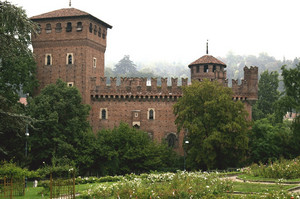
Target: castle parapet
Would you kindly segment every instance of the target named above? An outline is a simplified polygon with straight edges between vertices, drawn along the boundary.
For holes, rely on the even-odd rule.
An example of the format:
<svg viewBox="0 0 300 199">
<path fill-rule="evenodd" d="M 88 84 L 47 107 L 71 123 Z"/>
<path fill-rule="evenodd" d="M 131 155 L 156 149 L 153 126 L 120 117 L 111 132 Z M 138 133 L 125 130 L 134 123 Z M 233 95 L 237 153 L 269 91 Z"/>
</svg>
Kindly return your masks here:
<svg viewBox="0 0 300 199">
<path fill-rule="evenodd" d="M 120 85 L 117 84 L 117 77 L 110 77 L 110 84 L 107 84 L 107 80 L 106 77 L 101 77 L 99 85 L 94 86 L 95 90 L 91 90 L 91 98 L 94 99 L 137 99 L 135 98 L 142 99 L 160 99 L 162 98 L 175 100 L 182 96 L 182 86 L 178 86 L 178 78 L 171 78 L 171 86 L 167 86 L 168 78 L 161 78 L 161 86 L 158 87 L 157 78 L 151 78 L 151 85 L 147 85 L 147 78 L 134 78 L 120 77 Z M 185 86 L 187 85 L 187 78 L 182 78 L 182 85 Z"/>
</svg>

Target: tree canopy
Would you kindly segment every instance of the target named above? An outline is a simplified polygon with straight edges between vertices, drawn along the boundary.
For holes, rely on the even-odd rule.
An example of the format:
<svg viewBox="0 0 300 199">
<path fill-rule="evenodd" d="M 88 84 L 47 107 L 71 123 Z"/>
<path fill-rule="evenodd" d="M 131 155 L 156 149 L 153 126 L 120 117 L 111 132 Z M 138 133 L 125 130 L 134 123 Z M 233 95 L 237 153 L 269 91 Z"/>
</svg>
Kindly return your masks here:
<svg viewBox="0 0 300 199">
<path fill-rule="evenodd" d="M 123 76 L 123 77 L 127 76 L 131 77 L 133 76 L 137 76 L 138 71 L 137 73 L 136 65 L 130 60 L 130 56 L 129 55 L 125 55 L 115 66 L 113 70 L 116 75 L 119 76 Z"/>
<path fill-rule="evenodd" d="M 74 87 L 68 87 L 66 83 L 60 80 L 57 80 L 56 84 L 50 84 L 43 89 L 40 94 L 28 102 L 28 114 L 32 117 L 38 120 L 34 125 L 34 129 L 30 129 L 30 141 L 32 162 L 31 165 L 36 168 L 42 164 L 42 162 L 50 163 L 53 156 L 57 158 L 63 158 L 74 159 L 82 139 L 90 127 L 87 119 L 89 112 L 89 106 L 82 104 L 82 100 L 78 89 Z"/>
<path fill-rule="evenodd" d="M 253 119 L 255 120 L 259 119 L 266 118 L 268 114 L 273 114 L 275 111 L 275 104 L 279 98 L 280 94 L 278 90 L 279 82 L 278 76 L 279 76 L 278 72 L 274 71 L 269 73 L 268 71 L 269 70 L 265 71 L 260 75 L 260 79 L 258 85 L 258 100 L 254 106 L 253 107 Z"/>
<path fill-rule="evenodd" d="M 146 132 L 141 131 L 131 127 L 125 123 L 120 123 L 119 127 L 115 127 L 113 130 L 108 129 L 99 131 L 97 135 L 97 141 L 95 155 L 95 169 L 100 172 L 101 175 L 111 175 L 131 173 L 132 172 L 137 173 L 148 172 L 152 170 L 161 170 L 175 166 L 174 164 L 176 156 L 174 151 L 165 144 L 159 144 L 151 140 Z"/>
<path fill-rule="evenodd" d="M 243 104 L 239 101 L 236 102 L 232 100 L 232 89 L 223 86 L 215 81 L 204 80 L 203 82 L 194 81 L 191 86 L 185 87 L 183 89 L 183 95 L 174 106 L 174 111 L 176 118 L 175 122 L 178 127 L 178 130 L 184 129 L 188 131 L 187 136 L 189 143 L 187 146 L 187 160 L 190 166 L 196 169 L 204 169 L 223 168 L 237 166 L 240 160 L 244 158 L 248 145 L 248 139 L 247 134 L 249 123 L 246 118 L 247 113 L 244 109 Z"/>
<path fill-rule="evenodd" d="M 28 48 L 31 43 L 30 34 L 35 32 L 36 27 L 34 23 L 27 17 L 25 11 L 22 9 L 13 5 L 6 1 L 0 1 L 0 48 L 0 94 L 9 100 L 9 102 L 14 103 L 18 100 L 18 94 L 21 90 L 25 93 L 31 93 L 33 89 L 37 84 L 37 79 L 36 81 L 35 74 L 36 66 L 31 49 Z"/>
</svg>

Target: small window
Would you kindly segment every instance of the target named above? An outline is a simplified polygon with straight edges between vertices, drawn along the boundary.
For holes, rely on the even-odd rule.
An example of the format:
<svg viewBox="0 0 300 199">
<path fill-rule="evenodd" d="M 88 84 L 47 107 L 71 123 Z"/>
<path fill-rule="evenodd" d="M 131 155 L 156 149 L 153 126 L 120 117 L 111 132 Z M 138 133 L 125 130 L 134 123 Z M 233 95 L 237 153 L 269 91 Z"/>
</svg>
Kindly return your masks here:
<svg viewBox="0 0 300 199">
<path fill-rule="evenodd" d="M 47 25 L 46 23 L 46 30 L 45 28 L 46 32 L 47 33 L 51 33 L 52 30 L 51 25 L 49 22 Z"/>
<path fill-rule="evenodd" d="M 41 26 L 42 25 L 38 24 L 37 29 L 37 33 L 40 34 L 42 29 L 41 30 Z"/>
<path fill-rule="evenodd" d="M 52 58 L 51 54 L 46 54 L 45 57 L 45 65 L 52 65 Z"/>
<path fill-rule="evenodd" d="M 216 70 L 216 65 L 213 65 L 213 72 L 217 71 Z"/>
<path fill-rule="evenodd" d="M 135 117 L 138 117 L 138 113 L 135 113 Z"/>
<path fill-rule="evenodd" d="M 94 27 L 94 35 L 97 35 L 97 30 L 98 32 L 96 24 Z"/>
<path fill-rule="evenodd" d="M 93 61 L 93 67 L 96 68 L 96 64 L 97 60 L 94 56 Z"/>
<path fill-rule="evenodd" d="M 70 22 L 67 23 L 66 32 L 72 32 L 72 23 Z"/>
<path fill-rule="evenodd" d="M 103 30 L 102 37 L 104 40 L 106 38 L 106 34 L 105 30 Z"/>
<path fill-rule="evenodd" d="M 73 87 L 74 86 L 74 82 L 69 82 L 67 83 L 68 87 Z"/>
<path fill-rule="evenodd" d="M 83 28 L 82 23 L 83 22 L 77 22 L 77 27 L 76 28 L 77 32 L 82 31 Z"/>
<path fill-rule="evenodd" d="M 155 118 L 155 112 L 153 108 L 149 108 L 148 111 L 148 119 L 150 120 L 154 120 Z"/>
<path fill-rule="evenodd" d="M 196 66 L 196 71 L 198 74 L 200 70 L 200 66 Z"/>
<path fill-rule="evenodd" d="M 208 73 L 208 65 L 204 65 L 204 73 Z"/>
<path fill-rule="evenodd" d="M 195 68 L 191 67 L 191 74 L 193 74 L 194 69 Z"/>
<path fill-rule="evenodd" d="M 89 27 L 89 31 L 91 34 L 93 30 L 93 26 L 92 23 L 90 23 Z"/>
<path fill-rule="evenodd" d="M 66 62 L 67 66 L 68 65 L 74 64 L 74 60 L 73 53 L 67 53 Z"/>
<path fill-rule="evenodd" d="M 107 108 L 101 108 L 100 111 L 100 119 L 104 120 L 108 119 L 108 115 Z"/>
<path fill-rule="evenodd" d="M 99 26 L 98 32 L 98 36 L 101 37 L 101 28 Z"/>
<path fill-rule="evenodd" d="M 62 28 L 61 23 L 57 23 L 55 29 L 56 32 L 61 32 L 62 30 Z"/>
</svg>

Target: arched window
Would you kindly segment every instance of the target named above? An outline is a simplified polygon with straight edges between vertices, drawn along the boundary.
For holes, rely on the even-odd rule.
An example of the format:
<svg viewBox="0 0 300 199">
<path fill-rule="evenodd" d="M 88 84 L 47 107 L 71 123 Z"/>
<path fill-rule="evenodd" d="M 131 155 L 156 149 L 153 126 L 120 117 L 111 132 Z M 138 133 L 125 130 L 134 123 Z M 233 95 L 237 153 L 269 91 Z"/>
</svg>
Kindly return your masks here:
<svg viewBox="0 0 300 199">
<path fill-rule="evenodd" d="M 102 37 L 104 40 L 106 38 L 106 34 L 105 30 L 103 30 Z"/>
<path fill-rule="evenodd" d="M 76 30 L 79 31 L 77 32 L 82 31 L 83 25 L 82 27 L 82 22 L 77 22 L 77 25 Z"/>
<path fill-rule="evenodd" d="M 67 65 L 74 64 L 74 58 L 73 53 L 67 53 L 66 59 L 66 63 Z"/>
<path fill-rule="evenodd" d="M 47 24 L 46 25 L 46 30 L 45 28 L 46 32 L 47 33 L 51 33 L 52 27 L 51 29 L 51 24 L 49 23 Z"/>
<path fill-rule="evenodd" d="M 89 27 L 89 31 L 91 34 L 93 30 L 93 26 L 92 23 L 90 23 Z"/>
<path fill-rule="evenodd" d="M 100 38 L 101 36 L 101 28 L 99 26 L 98 35 Z"/>
<path fill-rule="evenodd" d="M 216 70 L 216 65 L 213 65 L 213 72 L 217 71 Z"/>
<path fill-rule="evenodd" d="M 61 32 L 62 30 L 61 23 L 57 23 L 55 28 L 56 32 Z"/>
<path fill-rule="evenodd" d="M 72 30 L 72 23 L 70 22 L 67 23 L 66 32 L 71 32 Z"/>
<path fill-rule="evenodd" d="M 73 59 L 72 61 L 72 55 L 70 53 L 68 56 L 68 64 L 72 64 L 73 62 L 72 63 Z"/>
<path fill-rule="evenodd" d="M 52 55 L 50 54 L 46 54 L 45 57 L 45 65 L 52 65 Z"/>
<path fill-rule="evenodd" d="M 208 73 L 208 65 L 204 65 L 204 73 Z"/>
<path fill-rule="evenodd" d="M 97 35 L 97 26 L 95 24 L 94 29 L 94 34 Z"/>
<path fill-rule="evenodd" d="M 51 65 L 51 55 L 47 55 L 47 65 Z"/>
<path fill-rule="evenodd" d="M 173 148 L 174 147 L 176 146 L 176 135 L 172 133 L 171 133 L 167 136 L 166 140 L 168 144 L 168 146 Z"/>
<path fill-rule="evenodd" d="M 155 110 L 151 109 L 149 111 L 149 120 L 153 120 L 154 118 L 154 111 Z"/>
<path fill-rule="evenodd" d="M 103 108 L 101 112 L 102 118 L 102 119 L 106 119 L 106 110 L 104 109 Z"/>
</svg>

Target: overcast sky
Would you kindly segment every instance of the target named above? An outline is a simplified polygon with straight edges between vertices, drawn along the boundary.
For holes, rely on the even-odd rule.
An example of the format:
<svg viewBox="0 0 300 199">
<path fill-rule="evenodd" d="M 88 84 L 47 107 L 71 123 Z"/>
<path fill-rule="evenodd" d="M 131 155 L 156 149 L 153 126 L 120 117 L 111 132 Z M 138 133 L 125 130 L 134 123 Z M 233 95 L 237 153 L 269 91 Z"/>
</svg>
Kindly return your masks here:
<svg viewBox="0 0 300 199">
<path fill-rule="evenodd" d="M 85 11 L 113 26 L 108 32 L 106 58 L 106 62 L 117 62 L 125 55 L 129 55 L 133 61 L 162 61 L 190 63 L 205 54 L 206 49 L 205 45 L 207 38 L 209 41 L 209 54 L 223 57 L 230 51 L 242 55 L 252 54 L 257 55 L 261 52 L 265 52 L 278 59 L 293 59 L 300 56 L 300 19 L 299 14 L 300 0 L 185 0 L 72 0 L 72 7 Z M 10 0 L 13 4 L 17 4 L 25 9 L 29 17 L 58 9 L 67 8 L 70 0 Z"/>
</svg>

